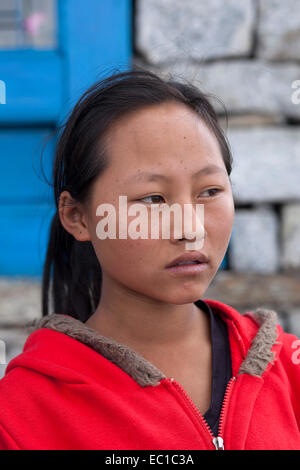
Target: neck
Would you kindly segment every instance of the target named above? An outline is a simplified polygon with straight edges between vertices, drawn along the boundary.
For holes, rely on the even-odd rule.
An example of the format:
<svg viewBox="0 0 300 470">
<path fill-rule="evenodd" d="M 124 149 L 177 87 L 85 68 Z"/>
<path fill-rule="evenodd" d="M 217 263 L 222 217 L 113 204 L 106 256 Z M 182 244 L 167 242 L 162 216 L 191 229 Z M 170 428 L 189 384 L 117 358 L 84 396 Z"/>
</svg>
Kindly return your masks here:
<svg viewBox="0 0 300 470">
<path fill-rule="evenodd" d="M 155 351 L 189 347 L 202 341 L 207 341 L 209 337 L 209 320 L 205 312 L 192 303 L 177 305 L 167 303 L 145 296 L 133 291 L 129 292 L 120 286 L 112 285 L 103 280 L 101 299 L 97 308 L 93 315 L 87 320 L 86 325 L 94 329 L 103 335 L 111 338 L 120 343 L 125 344 L 139 351 Z"/>
</svg>

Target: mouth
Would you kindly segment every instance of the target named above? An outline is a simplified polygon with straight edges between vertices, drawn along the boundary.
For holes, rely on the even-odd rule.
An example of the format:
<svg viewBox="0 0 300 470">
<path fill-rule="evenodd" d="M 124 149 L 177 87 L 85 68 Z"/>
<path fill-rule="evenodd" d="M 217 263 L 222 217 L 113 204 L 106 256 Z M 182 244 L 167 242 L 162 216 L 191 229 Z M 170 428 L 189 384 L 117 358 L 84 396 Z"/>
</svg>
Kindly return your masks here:
<svg viewBox="0 0 300 470">
<path fill-rule="evenodd" d="M 200 262 L 196 261 L 194 262 L 186 262 L 169 266 L 165 268 L 169 273 L 176 274 L 193 275 L 198 274 L 202 272 L 208 267 L 208 263 L 206 262 Z"/>
<path fill-rule="evenodd" d="M 188 252 L 190 253 L 185 253 L 175 259 L 169 264 L 165 268 L 169 273 L 178 274 L 193 275 L 198 274 L 204 271 L 208 266 L 209 259 L 206 254 L 198 252 Z"/>
<path fill-rule="evenodd" d="M 166 266 L 166 268 L 170 268 L 179 266 L 196 265 L 201 264 L 208 263 L 209 260 L 207 255 L 203 253 L 199 252 L 188 252 L 184 253 L 180 256 L 176 258 L 170 263 Z"/>
<path fill-rule="evenodd" d="M 178 263 L 177 263 L 170 266 L 167 267 L 169 267 L 184 266 L 194 264 L 202 264 L 198 261 L 183 261 Z"/>
</svg>

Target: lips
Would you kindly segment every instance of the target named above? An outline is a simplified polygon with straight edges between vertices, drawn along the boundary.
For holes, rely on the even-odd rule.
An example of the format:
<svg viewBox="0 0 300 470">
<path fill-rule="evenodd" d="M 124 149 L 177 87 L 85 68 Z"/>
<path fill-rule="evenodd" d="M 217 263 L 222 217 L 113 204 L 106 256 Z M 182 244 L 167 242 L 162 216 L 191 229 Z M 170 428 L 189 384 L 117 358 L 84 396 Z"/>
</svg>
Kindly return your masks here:
<svg viewBox="0 0 300 470">
<path fill-rule="evenodd" d="M 179 263 L 184 263 L 188 264 L 190 262 L 205 263 L 209 262 L 208 256 L 203 253 L 199 252 L 195 252 L 191 253 L 185 253 L 175 259 L 169 264 L 165 267 L 168 268 L 176 265 Z"/>
</svg>

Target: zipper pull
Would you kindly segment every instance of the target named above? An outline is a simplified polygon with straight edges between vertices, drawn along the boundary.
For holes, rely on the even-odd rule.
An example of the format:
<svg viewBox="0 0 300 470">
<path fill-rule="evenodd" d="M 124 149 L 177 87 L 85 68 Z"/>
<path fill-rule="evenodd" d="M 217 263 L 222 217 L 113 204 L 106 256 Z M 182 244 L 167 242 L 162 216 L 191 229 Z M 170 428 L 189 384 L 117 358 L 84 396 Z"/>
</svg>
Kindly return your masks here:
<svg viewBox="0 0 300 470">
<path fill-rule="evenodd" d="M 213 438 L 213 443 L 215 446 L 216 450 L 224 450 L 224 442 L 222 438 L 218 436 Z"/>
</svg>

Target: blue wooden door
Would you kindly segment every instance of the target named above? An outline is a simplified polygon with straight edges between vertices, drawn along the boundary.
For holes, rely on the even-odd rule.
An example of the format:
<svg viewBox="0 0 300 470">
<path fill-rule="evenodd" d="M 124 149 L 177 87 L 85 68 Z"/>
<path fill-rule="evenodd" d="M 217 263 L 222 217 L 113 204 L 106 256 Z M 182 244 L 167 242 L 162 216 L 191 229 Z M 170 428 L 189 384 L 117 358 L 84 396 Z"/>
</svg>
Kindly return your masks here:
<svg viewBox="0 0 300 470">
<path fill-rule="evenodd" d="M 16 276 L 40 278 L 45 255 L 49 226 L 55 208 L 51 188 L 43 181 L 42 170 L 49 180 L 56 138 L 51 135 L 80 96 L 93 82 L 112 72 L 112 68 L 125 69 L 130 67 L 131 49 L 131 0 L 1 0 L 0 13 L 0 208 L 1 212 L 0 227 L 0 276 Z M 47 15 L 51 17 L 52 25 L 47 24 Z M 44 154 L 42 168 L 40 164 L 42 150 Z"/>
</svg>

